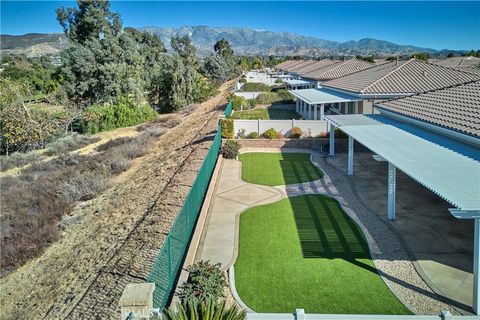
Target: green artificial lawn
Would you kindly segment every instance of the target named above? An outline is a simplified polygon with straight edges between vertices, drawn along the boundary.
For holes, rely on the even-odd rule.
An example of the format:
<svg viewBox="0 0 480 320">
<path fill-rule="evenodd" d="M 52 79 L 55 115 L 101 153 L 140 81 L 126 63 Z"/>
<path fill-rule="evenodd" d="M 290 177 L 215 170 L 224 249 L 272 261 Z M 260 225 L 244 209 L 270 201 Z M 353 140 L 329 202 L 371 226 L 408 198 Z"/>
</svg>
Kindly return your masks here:
<svg viewBox="0 0 480 320">
<path fill-rule="evenodd" d="M 245 153 L 238 156 L 242 164 L 242 179 L 248 182 L 272 186 L 298 183 L 317 180 L 323 177 L 323 172 L 314 166 L 310 161 L 310 154 L 298 153 Z"/>
<path fill-rule="evenodd" d="M 306 195 L 284 199 L 275 203 L 249 209 L 240 215 L 239 255 L 235 264 L 235 281 L 237 290 L 241 298 L 249 307 L 258 312 L 278 312 L 289 313 L 298 308 L 304 308 L 307 313 L 338 313 L 381 314 L 410 314 L 409 310 L 400 302 L 388 288 L 378 274 L 370 257 L 367 244 L 361 229 L 342 210 L 334 199 L 319 195 Z"/>
<path fill-rule="evenodd" d="M 235 111 L 232 115 L 232 119 L 241 119 L 248 120 L 252 119 L 269 120 L 287 120 L 294 119 L 298 120 L 301 119 L 301 115 L 296 112 L 292 110 L 286 110 L 267 108 L 269 109 L 254 109 L 242 111 Z"/>
</svg>

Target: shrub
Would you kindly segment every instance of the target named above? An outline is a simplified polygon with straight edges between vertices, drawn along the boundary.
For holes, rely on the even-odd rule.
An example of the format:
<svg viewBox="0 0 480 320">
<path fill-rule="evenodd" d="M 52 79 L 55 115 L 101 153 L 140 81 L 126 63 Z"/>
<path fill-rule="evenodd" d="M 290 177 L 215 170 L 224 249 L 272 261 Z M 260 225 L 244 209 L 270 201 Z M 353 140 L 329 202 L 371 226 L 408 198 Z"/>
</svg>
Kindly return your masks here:
<svg viewBox="0 0 480 320">
<path fill-rule="evenodd" d="M 157 117 L 157 113 L 148 105 L 136 106 L 132 100 L 121 96 L 116 103 L 108 105 L 92 105 L 85 109 L 84 115 L 82 121 L 83 131 L 89 133 L 95 133 L 115 129 L 115 128 L 131 126 L 151 120 L 155 119 Z"/>
<path fill-rule="evenodd" d="M 238 133 L 237 134 L 237 138 L 241 139 L 245 139 L 246 135 L 246 130 L 244 129 L 240 129 Z"/>
<path fill-rule="evenodd" d="M 60 198 L 67 202 L 72 202 L 88 200 L 93 198 L 99 193 L 106 189 L 109 185 L 109 176 L 105 174 L 97 172 L 88 171 L 77 175 L 73 176 L 69 179 L 60 183 L 57 187 L 57 192 Z"/>
<path fill-rule="evenodd" d="M 323 138 L 327 137 L 327 132 L 323 132 L 322 130 L 318 136 L 319 138 Z"/>
<path fill-rule="evenodd" d="M 263 136 L 268 139 L 275 139 L 277 136 L 277 132 L 274 128 L 270 128 L 268 129 L 264 132 Z"/>
<path fill-rule="evenodd" d="M 46 145 L 46 150 L 47 148 L 46 154 L 51 156 L 56 155 L 77 149 L 87 145 L 93 142 L 89 135 L 83 135 L 76 133 L 72 133 L 58 139 Z"/>
<path fill-rule="evenodd" d="M 290 137 L 293 138 L 300 138 L 302 136 L 303 132 L 299 127 L 293 127 L 290 132 Z"/>
<path fill-rule="evenodd" d="M 233 139 L 234 137 L 234 124 L 233 119 L 222 119 L 221 122 L 222 134 L 222 138 L 227 139 Z"/>
<path fill-rule="evenodd" d="M 247 79 L 245 78 L 240 78 L 239 81 L 239 83 L 243 83 L 243 84 L 247 83 Z"/>
<path fill-rule="evenodd" d="M 277 79 L 276 78 L 275 83 L 281 84 L 285 82 L 281 79 Z"/>
<path fill-rule="evenodd" d="M 257 104 L 257 100 L 253 99 L 248 99 L 247 101 L 249 108 L 250 109 L 251 109 L 255 108 Z"/>
<path fill-rule="evenodd" d="M 242 88 L 244 92 L 270 92 L 271 90 L 270 86 L 266 84 L 262 83 L 248 82 L 250 83 L 245 83 Z"/>
<path fill-rule="evenodd" d="M 230 159 L 234 159 L 238 156 L 240 148 L 240 144 L 237 142 L 233 140 L 230 140 L 226 141 L 223 147 L 223 156 L 226 158 Z"/>
<path fill-rule="evenodd" d="M 278 95 L 275 93 L 270 92 L 266 92 L 258 95 L 256 99 L 259 104 L 271 104 L 277 101 L 278 99 Z"/>
<path fill-rule="evenodd" d="M 285 136 L 282 132 L 278 131 L 280 132 L 277 132 L 277 134 L 275 138 L 278 139 L 284 139 L 285 137 Z"/>
<path fill-rule="evenodd" d="M 200 302 L 197 300 L 189 300 L 183 304 L 177 303 L 176 305 L 164 310 L 162 314 L 158 319 L 171 320 L 184 320 L 188 319 L 209 320 L 219 319 L 238 320 L 246 320 L 246 312 L 242 310 L 235 304 L 231 307 L 227 307 L 225 300 L 218 304 L 216 301 L 209 300 L 205 302 Z"/>
<path fill-rule="evenodd" d="M 113 139 L 112 139 L 100 145 L 95 149 L 98 151 L 104 151 L 112 148 L 117 147 L 126 143 L 132 140 L 132 138 L 128 137 L 121 137 Z"/>
<path fill-rule="evenodd" d="M 243 97 L 242 96 L 232 95 L 231 98 L 233 111 L 234 110 L 236 111 L 246 109 L 248 108 L 248 104 L 247 100 Z"/>
<path fill-rule="evenodd" d="M 247 137 L 247 139 L 257 139 L 259 138 L 259 134 L 256 132 L 251 132 Z"/>
<path fill-rule="evenodd" d="M 0 156 L 0 162 L 1 172 L 9 170 L 13 168 L 22 167 L 28 164 L 35 162 L 39 158 L 39 154 L 36 152 L 29 152 L 25 153 L 21 152 L 16 152 L 9 155 L 4 155 Z"/>
<path fill-rule="evenodd" d="M 179 296 L 182 302 L 195 299 L 204 302 L 211 300 L 215 302 L 224 297 L 224 290 L 227 285 L 225 274 L 220 269 L 220 263 L 211 265 L 208 261 L 201 261 L 187 267 L 186 269 L 189 273 L 188 279 L 180 287 L 180 291 Z"/>
<path fill-rule="evenodd" d="M 281 89 L 279 90 L 278 90 L 277 94 L 279 98 L 279 101 L 283 103 L 293 102 L 294 98 L 294 96 L 289 92 L 285 89 Z"/>
</svg>

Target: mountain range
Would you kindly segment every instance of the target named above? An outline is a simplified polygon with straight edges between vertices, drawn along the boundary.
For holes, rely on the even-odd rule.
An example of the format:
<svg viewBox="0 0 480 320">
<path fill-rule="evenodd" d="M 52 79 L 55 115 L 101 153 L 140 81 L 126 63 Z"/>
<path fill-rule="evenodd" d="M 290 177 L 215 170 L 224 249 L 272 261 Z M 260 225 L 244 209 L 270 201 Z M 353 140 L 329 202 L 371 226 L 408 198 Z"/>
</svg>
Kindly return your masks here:
<svg viewBox="0 0 480 320">
<path fill-rule="evenodd" d="M 186 26 L 177 28 L 159 27 L 152 26 L 139 29 L 158 35 L 169 49 L 170 47 L 170 38 L 175 35 L 189 35 L 199 54 L 206 55 L 212 53 L 214 43 L 223 37 L 231 43 L 236 53 L 248 55 L 274 55 L 278 56 L 297 55 L 316 57 L 338 56 L 370 55 L 375 54 L 380 56 L 409 55 L 418 52 L 426 52 L 434 56 L 446 55 L 450 50 L 437 50 L 407 45 L 401 45 L 386 41 L 368 38 L 356 41 L 338 42 L 301 35 L 289 32 L 276 32 L 233 27 Z M 24 53 L 30 56 L 37 56 L 47 54 L 57 54 L 69 44 L 64 34 L 40 34 L 32 33 L 19 36 L 5 35 L 0 35 L 1 53 Z"/>
</svg>

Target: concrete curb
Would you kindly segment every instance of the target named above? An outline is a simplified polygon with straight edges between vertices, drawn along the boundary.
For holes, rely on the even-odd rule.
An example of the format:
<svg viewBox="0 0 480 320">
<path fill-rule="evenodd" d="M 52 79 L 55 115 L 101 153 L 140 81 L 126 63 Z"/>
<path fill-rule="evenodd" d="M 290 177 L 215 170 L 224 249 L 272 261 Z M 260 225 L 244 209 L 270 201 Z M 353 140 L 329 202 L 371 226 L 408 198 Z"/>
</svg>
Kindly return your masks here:
<svg viewBox="0 0 480 320">
<path fill-rule="evenodd" d="M 255 313 L 255 311 L 246 305 L 240 297 L 236 289 L 235 282 L 234 270 L 234 266 L 232 264 L 228 270 L 230 289 L 232 295 L 236 302 L 244 309 L 248 312 L 250 312 Z"/>
</svg>

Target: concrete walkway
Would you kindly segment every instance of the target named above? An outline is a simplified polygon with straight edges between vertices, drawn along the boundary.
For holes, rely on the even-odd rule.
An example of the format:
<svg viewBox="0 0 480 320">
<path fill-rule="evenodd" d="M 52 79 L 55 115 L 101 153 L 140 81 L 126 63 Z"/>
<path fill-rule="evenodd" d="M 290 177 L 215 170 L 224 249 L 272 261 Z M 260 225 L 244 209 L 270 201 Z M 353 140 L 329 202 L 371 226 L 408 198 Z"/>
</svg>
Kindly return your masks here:
<svg viewBox="0 0 480 320">
<path fill-rule="evenodd" d="M 440 310 L 448 310 L 455 314 L 459 313 L 450 305 L 452 301 L 447 298 L 435 294 L 417 272 L 408 252 L 399 238 L 398 234 L 388 222 L 366 208 L 358 198 L 351 186 L 351 181 L 344 173 L 332 166 L 317 154 L 312 154 L 313 163 L 325 173 L 324 177 L 320 180 L 293 185 L 272 187 L 251 184 L 241 180 L 241 162 L 233 160 L 224 160 L 215 189 L 212 203 L 209 210 L 209 214 L 195 260 L 209 260 L 214 263 L 219 262 L 224 270 L 228 269 L 235 261 L 238 254 L 238 225 L 239 215 L 248 208 L 277 201 L 285 197 L 307 194 L 325 194 L 338 200 L 343 210 L 362 228 L 367 240 L 373 261 L 384 281 L 402 302 L 418 314 L 438 314 Z"/>
</svg>

